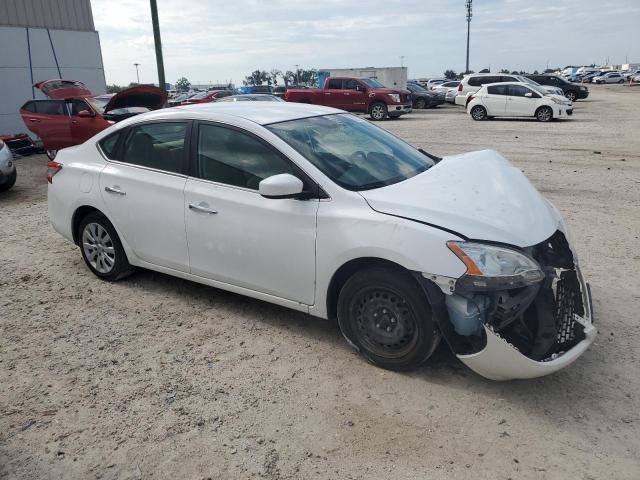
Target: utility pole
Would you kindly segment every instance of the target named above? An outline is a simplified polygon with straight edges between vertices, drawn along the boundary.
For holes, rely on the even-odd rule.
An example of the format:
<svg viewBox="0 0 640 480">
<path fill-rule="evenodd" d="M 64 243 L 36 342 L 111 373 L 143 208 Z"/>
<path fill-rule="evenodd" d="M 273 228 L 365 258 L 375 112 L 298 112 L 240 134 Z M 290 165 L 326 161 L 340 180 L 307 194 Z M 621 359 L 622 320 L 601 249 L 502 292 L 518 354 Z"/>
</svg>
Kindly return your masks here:
<svg viewBox="0 0 640 480">
<path fill-rule="evenodd" d="M 300 83 L 299 80 L 299 64 L 295 64 L 296 70 L 296 83 L 299 88 Z"/>
<path fill-rule="evenodd" d="M 166 88 L 163 59 L 158 16 L 156 0 L 150 0 L 151 11 L 153 28 L 155 48 L 156 57 L 158 74 L 159 87 L 164 91 Z"/>
<path fill-rule="evenodd" d="M 466 20 L 468 25 L 467 32 L 467 40 L 466 61 L 466 68 L 465 73 L 469 73 L 469 57 L 470 35 L 470 25 L 472 17 L 472 0 L 465 0 L 465 4 L 467 12 L 466 16 Z"/>
<path fill-rule="evenodd" d="M 405 56 L 403 54 L 401 57 L 400 55 L 401 67 L 404 67 L 404 60 Z"/>
<path fill-rule="evenodd" d="M 134 63 L 135 68 L 136 66 L 137 83 L 140 84 L 139 72 L 138 67 L 142 64 L 136 63 Z"/>
</svg>

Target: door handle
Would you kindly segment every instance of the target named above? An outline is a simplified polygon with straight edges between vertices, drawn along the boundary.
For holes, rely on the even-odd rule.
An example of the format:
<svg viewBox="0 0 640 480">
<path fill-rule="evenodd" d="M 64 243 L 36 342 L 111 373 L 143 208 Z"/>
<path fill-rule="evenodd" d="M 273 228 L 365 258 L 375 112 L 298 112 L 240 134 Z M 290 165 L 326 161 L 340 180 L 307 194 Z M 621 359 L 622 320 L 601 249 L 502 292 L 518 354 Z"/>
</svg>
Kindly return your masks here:
<svg viewBox="0 0 640 480">
<path fill-rule="evenodd" d="M 38 123 L 41 121 L 39 120 L 34 118 L 30 118 L 29 121 L 34 123 Z"/>
<path fill-rule="evenodd" d="M 123 191 L 116 187 L 107 187 L 109 186 L 105 187 L 105 191 L 112 193 L 114 193 L 120 195 L 126 195 L 126 192 Z"/>
<path fill-rule="evenodd" d="M 202 204 L 203 203 L 195 205 L 197 204 L 190 203 L 189 205 L 189 209 L 192 210 L 199 212 L 210 214 L 217 214 L 218 212 Z"/>
<path fill-rule="evenodd" d="M 72 124 L 78 124 L 78 121 L 74 120 L 72 120 Z"/>
</svg>

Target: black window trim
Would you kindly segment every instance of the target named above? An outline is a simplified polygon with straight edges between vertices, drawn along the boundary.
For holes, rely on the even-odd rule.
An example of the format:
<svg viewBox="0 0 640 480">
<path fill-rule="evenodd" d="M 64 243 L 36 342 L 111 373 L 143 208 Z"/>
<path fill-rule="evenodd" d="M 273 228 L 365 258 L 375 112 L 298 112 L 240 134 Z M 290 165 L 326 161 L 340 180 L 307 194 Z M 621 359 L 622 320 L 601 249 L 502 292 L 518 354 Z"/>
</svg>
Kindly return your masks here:
<svg viewBox="0 0 640 480">
<path fill-rule="evenodd" d="M 137 168 L 179 177 L 188 177 L 190 151 L 191 149 L 189 144 L 192 137 L 193 123 L 194 121 L 190 119 L 156 119 L 147 121 L 138 122 L 118 130 L 96 142 L 96 147 L 106 161 Z M 124 144 L 132 129 L 147 125 L 158 124 L 161 123 L 182 123 L 186 124 L 185 139 L 185 146 L 183 153 L 180 172 L 173 172 L 146 166 L 133 164 L 122 160 Z M 121 135 L 114 150 L 114 158 L 108 158 L 106 154 L 101 148 L 100 143 L 108 137 L 120 133 Z"/>
<path fill-rule="evenodd" d="M 209 183 L 224 187 L 237 189 L 259 195 L 259 190 L 224 183 L 198 177 L 197 161 L 198 162 L 197 154 L 200 125 L 212 125 L 233 130 L 245 134 L 254 139 L 281 157 L 292 166 L 295 173 L 308 187 L 296 200 L 321 200 L 330 198 L 323 188 L 294 161 L 281 151 L 264 139 L 252 132 L 232 124 L 211 120 L 194 120 L 190 134 L 190 138 L 188 177 L 198 181 Z"/>
</svg>

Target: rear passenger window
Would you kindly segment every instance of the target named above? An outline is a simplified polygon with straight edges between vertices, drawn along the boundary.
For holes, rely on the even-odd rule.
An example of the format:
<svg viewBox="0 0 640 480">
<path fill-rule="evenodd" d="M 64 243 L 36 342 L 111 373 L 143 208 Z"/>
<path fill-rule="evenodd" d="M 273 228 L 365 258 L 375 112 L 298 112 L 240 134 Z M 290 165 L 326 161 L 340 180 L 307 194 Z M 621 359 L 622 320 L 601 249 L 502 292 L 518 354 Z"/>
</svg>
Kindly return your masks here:
<svg viewBox="0 0 640 480">
<path fill-rule="evenodd" d="M 468 85 L 471 86 L 479 86 L 481 85 L 481 81 L 480 77 L 470 77 L 468 81 Z"/>
<path fill-rule="evenodd" d="M 29 101 L 20 108 L 29 112 L 35 113 L 36 112 L 35 103 L 31 101 Z"/>
<path fill-rule="evenodd" d="M 506 95 L 507 93 L 506 89 L 507 90 L 505 85 L 494 85 L 487 87 L 487 89 L 489 94 L 498 95 Z"/>
<path fill-rule="evenodd" d="M 37 113 L 49 115 L 59 115 L 64 116 L 68 115 L 65 102 L 64 100 L 40 100 L 33 102 L 35 105 L 36 114 Z"/>
<path fill-rule="evenodd" d="M 332 89 L 342 89 L 342 80 L 336 79 L 330 79 L 327 88 Z"/>
<path fill-rule="evenodd" d="M 121 131 L 119 131 L 107 137 L 99 142 L 100 148 L 107 158 L 111 159 L 115 159 L 115 149 L 117 145 L 119 139 L 121 135 Z"/>
<path fill-rule="evenodd" d="M 134 165 L 142 166 L 181 174 L 185 150 L 185 136 L 188 124 L 180 122 L 163 122 L 136 126 L 131 128 L 125 140 L 121 161 Z"/>
<path fill-rule="evenodd" d="M 273 175 L 285 173 L 294 174 L 293 166 L 286 158 L 254 137 L 234 129 L 213 125 L 204 124 L 199 126 L 197 175 L 200 178 L 234 186 L 257 190 L 260 181 Z"/>
</svg>

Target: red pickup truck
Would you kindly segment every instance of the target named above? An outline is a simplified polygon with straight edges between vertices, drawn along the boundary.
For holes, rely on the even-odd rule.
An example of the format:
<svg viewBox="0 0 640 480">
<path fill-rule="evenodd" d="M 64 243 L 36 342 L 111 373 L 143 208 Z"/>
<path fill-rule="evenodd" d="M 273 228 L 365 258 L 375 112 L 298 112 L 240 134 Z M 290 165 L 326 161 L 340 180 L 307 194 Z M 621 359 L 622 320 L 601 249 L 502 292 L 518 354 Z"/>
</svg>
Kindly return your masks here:
<svg viewBox="0 0 640 480">
<path fill-rule="evenodd" d="M 407 90 L 391 89 L 386 87 L 374 79 L 366 78 L 338 77 L 330 77 L 325 80 L 324 89 L 292 89 L 285 92 L 284 100 L 291 102 L 306 103 L 327 106 L 348 111 L 368 113 L 373 120 L 382 120 L 388 117 L 395 118 L 412 111 L 411 93 Z"/>
</svg>

